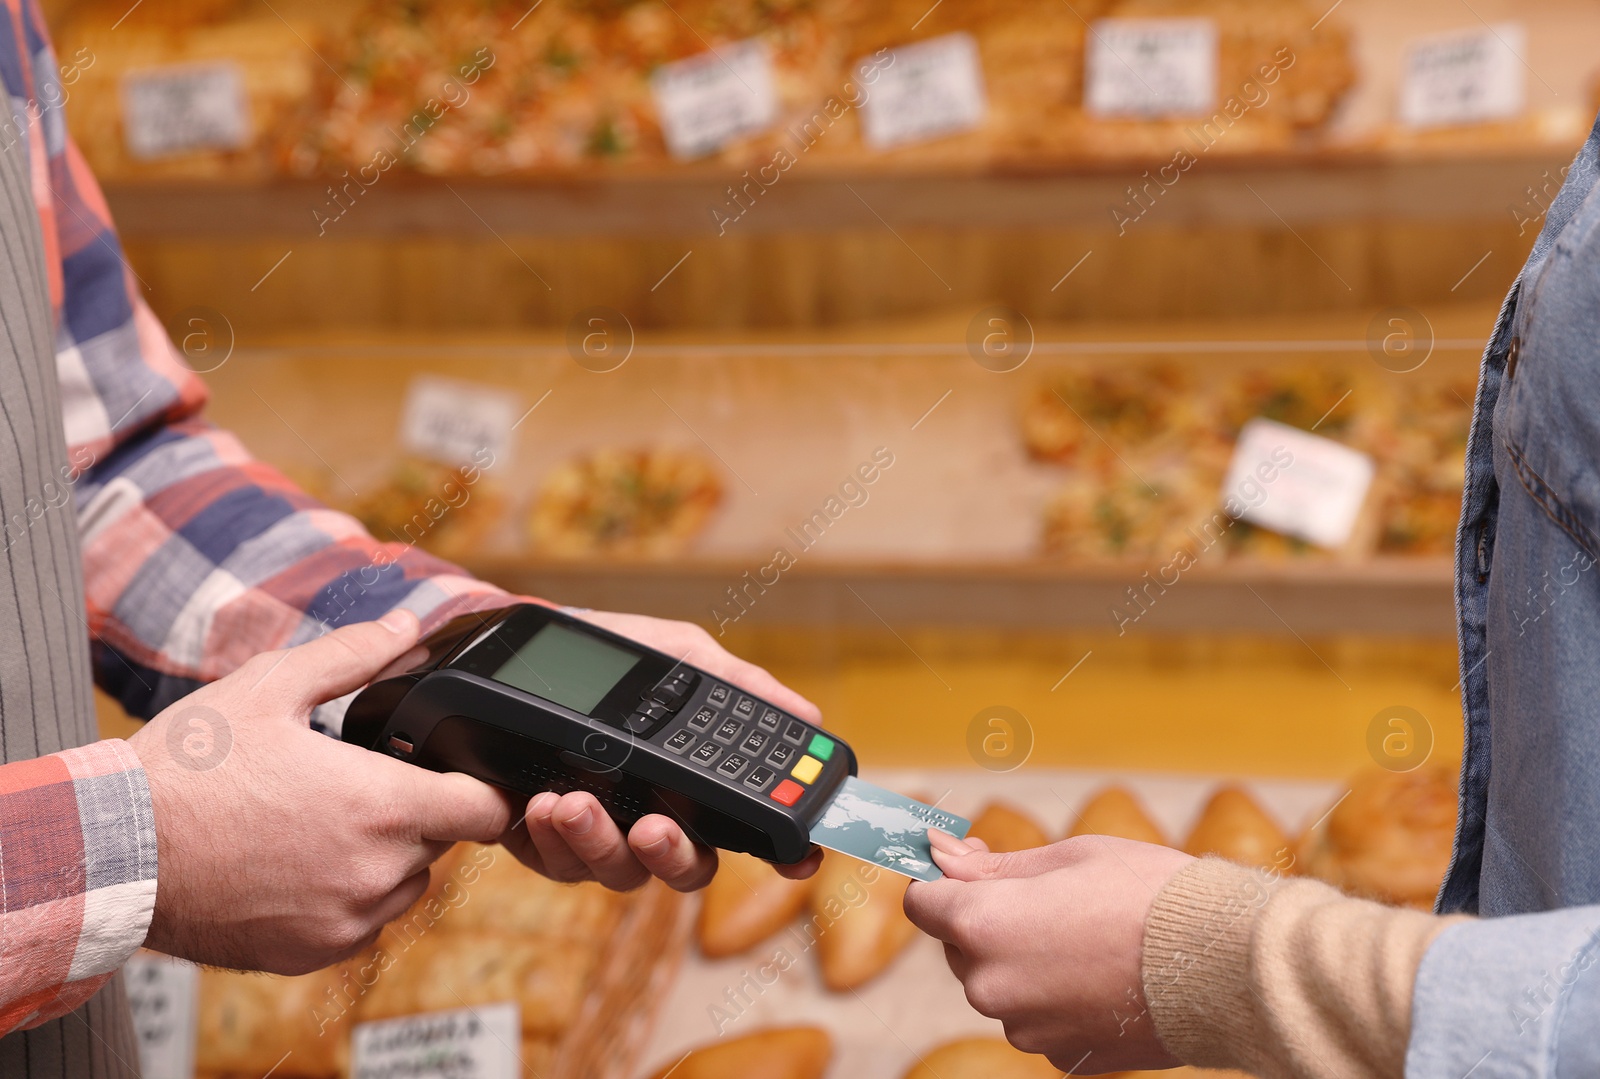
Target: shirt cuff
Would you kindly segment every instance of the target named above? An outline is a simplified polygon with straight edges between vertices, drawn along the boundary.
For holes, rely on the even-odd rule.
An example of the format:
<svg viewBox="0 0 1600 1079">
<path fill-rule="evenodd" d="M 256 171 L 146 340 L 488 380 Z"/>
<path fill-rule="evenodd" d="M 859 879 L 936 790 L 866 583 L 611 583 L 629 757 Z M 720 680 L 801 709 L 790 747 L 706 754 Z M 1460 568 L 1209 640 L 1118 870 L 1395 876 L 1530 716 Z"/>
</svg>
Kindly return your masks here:
<svg viewBox="0 0 1600 1079">
<path fill-rule="evenodd" d="M 1349 897 L 1324 884 L 1208 858 L 1186 867 L 1171 879 L 1154 902 L 1146 923 L 1142 967 L 1146 996 L 1158 1038 L 1169 1051 L 1192 1065 L 1241 1069 L 1268 1079 L 1335 1074 L 1355 1079 L 1402 1075 L 1410 1029 L 1412 988 L 1422 956 L 1438 933 L 1461 918 L 1444 918 Z"/>
<path fill-rule="evenodd" d="M 1600 904 L 1526 914 L 1485 918 L 1448 929 L 1427 951 L 1417 975 L 1406 1073 L 1422 1076 L 1470 1076 L 1475 1079 L 1525 1079 L 1532 1076 L 1573 1079 L 1600 1075 L 1600 1039 L 1595 1036 L 1600 1000 Z"/>
<path fill-rule="evenodd" d="M 419 617 L 423 638 L 455 617 L 474 612 L 486 612 L 525 602 L 549 605 L 547 601 L 531 597 L 521 597 L 481 581 L 466 579 L 456 587 L 447 587 L 443 579 L 434 579 L 415 591 L 398 606 L 410 610 Z M 312 729 L 336 738 L 341 737 L 343 720 L 350 704 L 361 690 L 357 689 L 316 706 L 309 717 Z"/>
<path fill-rule="evenodd" d="M 42 757 L 0 766 L 0 850 L 4 850 L 4 890 L 0 894 L 0 1034 L 33 1026 L 72 1010 L 93 995 L 142 943 L 148 932 L 156 897 L 157 847 L 151 799 L 144 770 L 127 742 L 112 739 Z"/>
</svg>

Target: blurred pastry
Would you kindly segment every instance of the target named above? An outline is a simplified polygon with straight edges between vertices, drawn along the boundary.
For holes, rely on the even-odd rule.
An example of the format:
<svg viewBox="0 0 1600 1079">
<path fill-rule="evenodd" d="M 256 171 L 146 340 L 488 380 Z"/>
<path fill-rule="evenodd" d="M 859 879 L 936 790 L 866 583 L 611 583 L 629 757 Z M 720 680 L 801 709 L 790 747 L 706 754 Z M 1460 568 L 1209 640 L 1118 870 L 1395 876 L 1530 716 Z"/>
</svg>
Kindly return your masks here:
<svg viewBox="0 0 1600 1079">
<path fill-rule="evenodd" d="M 1431 909 L 1450 859 L 1458 807 L 1457 770 L 1449 765 L 1430 763 L 1403 773 L 1372 767 L 1355 776 L 1348 794 L 1300 839 L 1298 844 L 1299 870 L 1357 895 L 1426 910 Z"/>
<path fill-rule="evenodd" d="M 656 1079 L 735 1079 L 822 1079 L 833 1054 L 832 1040 L 826 1031 L 815 1027 L 793 1027 L 762 1030 L 740 1037 L 714 1042 L 694 1050 L 676 1062 L 669 1062 L 653 1075 Z"/>
<path fill-rule="evenodd" d="M 981 122 L 974 128 L 875 150 L 850 130 L 835 149 L 918 165 L 956 163 L 965 166 L 1012 161 L 1036 163 L 1041 154 L 1059 157 L 1077 148 L 1073 140 L 1083 84 L 1083 44 L 1088 25 L 1104 6 L 1103 0 L 1076 1 L 1072 7 L 1046 0 L 978 0 L 929 8 L 918 0 L 879 0 L 870 4 L 857 4 L 847 51 L 852 62 L 927 40 L 957 34 L 968 35 L 976 48 L 983 86 L 984 108 Z M 853 117 L 845 116 L 849 129 L 857 126 Z"/>
<path fill-rule="evenodd" d="M 1056 463 L 1093 462 L 1107 464 L 1119 454 L 1135 453 L 1173 430 L 1181 421 L 1193 385 L 1173 366 L 1158 363 L 1075 371 L 1036 388 L 1024 405 L 1020 423 L 1024 446 L 1034 459 Z"/>
<path fill-rule="evenodd" d="M 407 949 L 394 951 L 392 967 L 368 990 L 360 1011 L 364 1021 L 506 1001 L 518 1002 L 524 1035 L 558 1035 L 570 1027 L 582 1007 L 603 941 L 576 942 L 554 938 L 539 939 L 509 935 L 502 931 L 480 932 L 432 932 L 415 939 Z"/>
<path fill-rule="evenodd" d="M 607 449 L 569 461 L 552 470 L 540 490 L 529 518 L 529 535 L 537 552 L 564 557 L 607 555 L 667 557 L 681 552 L 700 532 L 724 494 L 716 468 L 697 454 L 673 450 Z"/>
<path fill-rule="evenodd" d="M 1123 786 L 1110 786 L 1101 790 L 1082 806 L 1069 832 L 1068 836 L 1097 835 L 1113 836 L 1166 846 L 1167 839 L 1147 814 L 1135 796 Z"/>
<path fill-rule="evenodd" d="M 1464 483 L 1465 450 L 1470 426 L 1474 386 L 1464 378 L 1421 383 L 1408 376 L 1396 385 L 1395 420 L 1385 431 L 1380 454 L 1390 481 L 1381 511 L 1382 523 L 1377 547 L 1382 553 L 1443 557 L 1453 552 Z"/>
<path fill-rule="evenodd" d="M 395 465 L 386 481 L 346 507 L 376 539 L 419 547 L 446 559 L 458 559 L 480 552 L 488 533 L 503 519 L 506 505 L 496 486 L 483 475 L 483 470 L 472 466 L 457 468 L 414 457 L 403 458 Z"/>
<path fill-rule="evenodd" d="M 1337 439 L 1349 432 L 1358 419 L 1360 401 L 1347 400 L 1357 387 L 1349 371 L 1326 364 L 1296 363 L 1251 368 L 1228 382 L 1221 395 L 1219 420 L 1223 428 L 1222 434 L 1231 441 L 1248 420 L 1263 418 L 1304 430 L 1315 428 L 1318 435 Z"/>
<path fill-rule="evenodd" d="M 1243 790 L 1236 786 L 1226 786 L 1217 791 L 1207 803 L 1182 849 L 1196 857 L 1215 855 L 1249 866 L 1288 866 L 1291 842 L 1273 819 Z"/>
<path fill-rule="evenodd" d="M 1294 146 L 1296 132 L 1323 126 L 1328 121 L 1343 95 L 1356 83 L 1356 71 L 1350 33 L 1322 7 L 1295 0 L 1119 0 L 1106 15 L 1121 18 L 1206 18 L 1217 30 L 1217 98 L 1214 117 L 1187 117 L 1106 124 L 1108 134 L 1118 135 L 1122 153 L 1168 149 L 1181 131 L 1186 137 L 1181 145 L 1212 155 L 1281 150 Z"/>
<path fill-rule="evenodd" d="M 537 938 L 556 938 L 590 944 L 607 939 L 620 919 L 628 898 L 593 882 L 565 884 L 552 881 L 520 863 L 504 847 L 461 843 L 447 872 L 459 884 L 459 896 L 444 896 L 450 908 L 439 923 L 448 931 L 476 931 L 511 933 Z"/>
<path fill-rule="evenodd" d="M 748 854 L 721 851 L 719 855 L 719 868 L 710 885 L 705 888 L 697 922 L 697 937 L 702 953 L 710 958 L 719 958 L 743 952 L 775 933 L 804 909 L 812 889 L 812 880 L 796 881 L 782 876 L 767 862 Z"/>
<path fill-rule="evenodd" d="M 813 916 L 806 931 L 815 934 L 824 984 L 831 990 L 841 991 L 858 987 L 882 972 L 916 935 L 916 929 L 903 913 L 902 903 L 910 878 L 829 850 L 814 880 L 810 901 Z"/>
<path fill-rule="evenodd" d="M 344 1073 L 347 1063 L 352 1004 L 358 995 L 342 964 L 311 974 L 293 978 L 202 968 L 199 974 L 195 1070 L 202 1074 L 274 1075 L 302 1079 L 331 1079 Z"/>
<path fill-rule="evenodd" d="M 548 1079 L 556 1074 L 555 1065 L 560 1045 L 550 1038 L 524 1037 L 520 1044 L 520 1062 L 524 1079 Z"/>
<path fill-rule="evenodd" d="M 1040 543 L 1045 554 L 1081 559 L 1158 557 L 1164 561 L 1176 559 L 1180 551 L 1191 558 L 1199 542 L 1193 532 L 1209 518 L 1221 477 L 1214 483 L 1200 470 L 1145 470 L 1143 479 L 1115 477 L 1100 481 L 1076 474 L 1044 505 Z"/>
<path fill-rule="evenodd" d="M 796 153 L 796 142 L 785 132 L 820 114 L 843 80 L 844 56 L 837 3 L 784 0 L 760 4 L 678 0 L 670 9 L 663 5 L 566 0 L 521 8 L 505 3 L 460 4 L 441 0 L 415 0 L 401 7 L 381 1 L 351 7 L 362 13 L 349 33 L 326 47 L 331 59 L 317 71 L 317 107 L 307 118 L 292 164 L 298 172 L 352 170 L 382 152 L 400 155 L 405 167 L 446 175 L 526 173 L 620 164 L 659 165 L 668 155 L 652 78 L 662 66 L 755 39 L 772 68 L 773 124 L 703 150 L 729 165 L 769 161 L 779 146 Z M 419 124 L 418 86 L 439 86 L 433 104 L 453 109 L 449 124 Z"/>
<path fill-rule="evenodd" d="M 56 91 L 72 104 L 65 112 L 73 136 L 100 181 L 167 178 L 262 179 L 277 174 L 282 142 L 299 128 L 294 119 L 312 97 L 318 50 L 342 18 L 338 11 L 285 8 L 285 15 L 224 0 L 183 0 L 162 8 L 158 18 L 131 18 L 120 0 L 91 0 L 58 9 L 63 17 L 56 40 L 61 72 Z M 168 95 L 207 93 L 218 99 L 203 132 L 187 132 L 196 125 L 168 124 L 201 138 L 167 148 L 143 145 L 129 135 L 130 83 L 168 80 Z M 161 114 L 135 122 L 138 130 L 154 128 Z M 228 88 L 237 88 L 237 115 L 226 98 Z M 237 129 L 218 118 L 243 120 Z"/>
<path fill-rule="evenodd" d="M 1032 817 L 1006 804 L 995 802 L 985 807 L 972 824 L 967 837 L 982 839 L 993 852 L 1011 852 L 1047 845 L 1050 841 L 1049 837 Z"/>
<path fill-rule="evenodd" d="M 1000 1038 L 968 1038 L 947 1043 L 920 1055 L 918 1063 L 905 1073 L 904 1079 L 1060 1079 L 1061 1073 L 1045 1057 L 1022 1052 Z"/>
</svg>

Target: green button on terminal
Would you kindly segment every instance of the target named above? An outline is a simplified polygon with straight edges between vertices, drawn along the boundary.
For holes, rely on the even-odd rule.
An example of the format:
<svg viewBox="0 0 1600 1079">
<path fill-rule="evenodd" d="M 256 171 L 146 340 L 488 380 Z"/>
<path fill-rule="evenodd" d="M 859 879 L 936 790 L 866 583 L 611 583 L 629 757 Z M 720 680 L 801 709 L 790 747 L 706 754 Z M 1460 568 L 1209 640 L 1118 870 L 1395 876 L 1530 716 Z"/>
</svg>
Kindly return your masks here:
<svg viewBox="0 0 1600 1079">
<path fill-rule="evenodd" d="M 825 761 L 830 759 L 835 747 L 834 741 L 826 736 L 818 733 L 812 739 L 807 752 L 820 760 Z"/>
</svg>

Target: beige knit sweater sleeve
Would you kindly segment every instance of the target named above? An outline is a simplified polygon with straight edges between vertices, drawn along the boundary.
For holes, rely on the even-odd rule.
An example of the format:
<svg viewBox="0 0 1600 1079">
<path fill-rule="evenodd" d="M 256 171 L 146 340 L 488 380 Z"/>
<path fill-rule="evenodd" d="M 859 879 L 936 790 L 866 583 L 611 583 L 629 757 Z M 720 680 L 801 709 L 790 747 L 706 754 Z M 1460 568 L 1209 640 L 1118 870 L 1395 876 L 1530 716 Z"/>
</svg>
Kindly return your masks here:
<svg viewBox="0 0 1600 1079">
<path fill-rule="evenodd" d="M 1146 922 L 1142 967 L 1146 995 L 1157 1034 L 1169 1052 L 1196 1066 L 1244 1069 L 1266 1079 L 1336 1076 L 1348 1079 L 1402 1077 L 1410 1027 L 1412 985 L 1423 954 L 1440 931 L 1462 917 L 1442 917 L 1351 898 L 1326 885 L 1206 857 L 1180 871 L 1159 894 Z"/>
</svg>

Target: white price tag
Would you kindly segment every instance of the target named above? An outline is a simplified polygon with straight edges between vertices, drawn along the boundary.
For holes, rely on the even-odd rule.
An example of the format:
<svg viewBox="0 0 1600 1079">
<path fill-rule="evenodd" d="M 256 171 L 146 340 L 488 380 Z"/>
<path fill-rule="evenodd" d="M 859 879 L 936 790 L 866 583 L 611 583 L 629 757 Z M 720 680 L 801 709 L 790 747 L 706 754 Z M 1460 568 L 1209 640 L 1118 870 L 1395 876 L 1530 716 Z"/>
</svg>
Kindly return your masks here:
<svg viewBox="0 0 1600 1079">
<path fill-rule="evenodd" d="M 1235 449 L 1223 491 L 1224 504 L 1231 515 L 1268 529 L 1293 536 L 1323 547 L 1340 548 L 1350 537 L 1375 472 L 1371 458 L 1342 444 L 1299 429 L 1264 419 L 1253 419 L 1244 425 Z"/>
<path fill-rule="evenodd" d="M 195 1072 L 198 970 L 193 964 L 155 953 L 139 952 L 129 959 L 123 970 L 138 1046 L 141 1071 L 145 1079 L 193 1079 Z"/>
<path fill-rule="evenodd" d="M 985 90 L 977 44 L 969 34 L 957 32 L 895 49 L 881 60 L 863 60 L 857 67 L 861 72 L 877 71 L 877 79 L 862 107 L 864 139 L 869 146 L 879 150 L 980 127 L 986 114 Z"/>
<path fill-rule="evenodd" d="M 769 56 L 762 41 L 751 39 L 659 67 L 650 78 L 669 152 L 676 158 L 687 159 L 711 153 L 739 137 L 768 129 L 777 117 L 777 101 Z"/>
<path fill-rule="evenodd" d="M 1520 58 L 1526 47 L 1526 30 L 1520 23 L 1500 23 L 1493 26 L 1418 39 L 1408 47 L 1401 91 L 1400 114 L 1402 122 L 1416 128 L 1472 123 L 1516 117 L 1525 107 L 1525 69 Z"/>
<path fill-rule="evenodd" d="M 1154 118 L 1210 113 L 1216 102 L 1218 73 L 1218 31 L 1215 21 L 1203 18 L 1107 18 L 1092 23 L 1086 59 L 1086 110 L 1094 116 Z"/>
<path fill-rule="evenodd" d="M 135 158 L 148 159 L 204 149 L 235 149 L 247 145 L 252 137 L 247 95 L 239 68 L 233 63 L 225 62 L 144 69 L 127 73 L 120 84 L 124 134 L 128 150 Z"/>
<path fill-rule="evenodd" d="M 493 456 L 489 464 L 502 466 L 509 460 L 513 428 L 519 419 L 520 398 L 510 391 L 444 378 L 423 375 L 410 382 L 403 407 L 400 434 L 402 444 L 408 452 L 453 466 L 488 465 L 479 457 L 485 449 Z"/>
<path fill-rule="evenodd" d="M 352 1079 L 520 1079 L 522 1072 L 519 1051 L 521 1033 L 518 1005 L 511 1002 L 440 1012 L 358 1024 L 352 1034 Z"/>
</svg>

